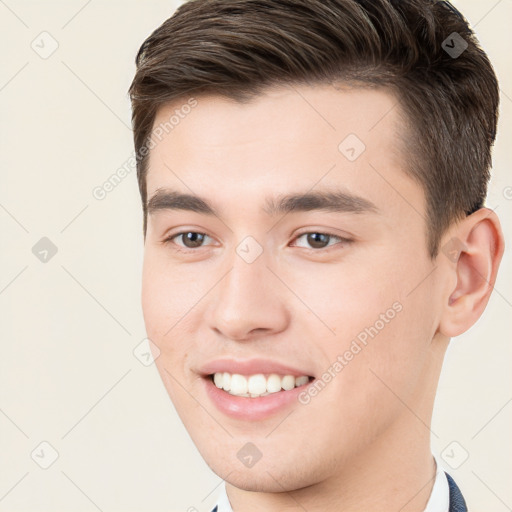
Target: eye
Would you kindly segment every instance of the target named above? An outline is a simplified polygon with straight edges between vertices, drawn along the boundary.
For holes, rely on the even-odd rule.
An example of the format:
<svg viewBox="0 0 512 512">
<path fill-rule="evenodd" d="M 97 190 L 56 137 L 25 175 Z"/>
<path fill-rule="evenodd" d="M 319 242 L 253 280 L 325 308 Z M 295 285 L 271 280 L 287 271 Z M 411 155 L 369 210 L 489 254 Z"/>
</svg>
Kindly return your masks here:
<svg viewBox="0 0 512 512">
<path fill-rule="evenodd" d="M 307 232 L 297 236 L 295 240 L 298 240 L 305 236 L 306 243 L 310 244 L 310 247 L 303 247 L 309 249 L 323 249 L 326 247 L 334 245 L 329 243 L 333 238 L 339 241 L 336 243 L 350 243 L 352 240 L 335 235 L 329 233 L 315 232 Z"/>
<path fill-rule="evenodd" d="M 299 235 L 295 238 L 295 241 L 305 237 L 306 243 L 310 245 L 309 247 L 297 245 L 304 248 L 316 250 L 325 248 L 334 245 L 337 243 L 349 243 L 353 240 L 328 233 L 318 232 L 307 232 Z M 212 239 L 204 233 L 189 231 L 185 231 L 173 235 L 163 240 L 163 244 L 173 243 L 178 246 L 178 252 L 180 247 L 191 250 L 197 249 L 203 246 L 203 242 L 207 239 Z M 182 243 L 176 243 L 174 239 L 181 239 Z M 334 240 L 338 241 L 335 243 L 329 243 Z"/>
<path fill-rule="evenodd" d="M 183 247 L 186 249 L 195 249 L 201 247 L 203 241 L 207 238 L 211 238 L 207 234 L 191 231 L 187 231 L 185 232 L 177 233 L 165 239 L 162 243 L 166 244 L 174 241 L 174 239 L 178 239 L 181 237 L 183 244 L 175 244 L 179 247 Z"/>
</svg>

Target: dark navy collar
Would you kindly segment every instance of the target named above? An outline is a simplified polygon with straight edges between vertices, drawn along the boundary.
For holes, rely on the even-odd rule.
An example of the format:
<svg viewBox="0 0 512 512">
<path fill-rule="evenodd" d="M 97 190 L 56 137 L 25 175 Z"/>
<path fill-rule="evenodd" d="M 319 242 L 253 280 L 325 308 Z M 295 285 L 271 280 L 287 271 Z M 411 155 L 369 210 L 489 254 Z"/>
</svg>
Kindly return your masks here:
<svg viewBox="0 0 512 512">
<path fill-rule="evenodd" d="M 449 474 L 445 472 L 449 487 L 450 499 L 450 505 L 449 512 L 467 512 L 467 506 L 465 501 L 460 490 L 452 478 Z"/>
</svg>

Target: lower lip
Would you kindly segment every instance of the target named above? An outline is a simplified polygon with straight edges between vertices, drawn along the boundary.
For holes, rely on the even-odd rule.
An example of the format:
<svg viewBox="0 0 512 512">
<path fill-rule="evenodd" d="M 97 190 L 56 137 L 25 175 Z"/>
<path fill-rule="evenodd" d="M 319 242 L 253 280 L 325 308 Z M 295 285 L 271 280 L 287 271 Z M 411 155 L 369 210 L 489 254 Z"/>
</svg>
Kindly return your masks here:
<svg viewBox="0 0 512 512">
<path fill-rule="evenodd" d="M 288 391 L 281 391 L 264 396 L 255 398 L 235 396 L 221 389 L 217 388 L 210 377 L 204 377 L 206 393 L 220 411 L 227 415 L 237 419 L 252 421 L 265 419 L 293 404 L 299 405 L 298 396 L 312 381 Z"/>
</svg>

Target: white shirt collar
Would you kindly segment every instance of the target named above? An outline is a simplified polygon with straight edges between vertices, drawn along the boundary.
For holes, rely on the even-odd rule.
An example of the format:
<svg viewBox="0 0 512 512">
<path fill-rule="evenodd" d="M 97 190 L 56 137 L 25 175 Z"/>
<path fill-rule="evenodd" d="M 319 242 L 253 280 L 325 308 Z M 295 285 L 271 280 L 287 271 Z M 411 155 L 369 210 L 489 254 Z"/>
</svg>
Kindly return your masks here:
<svg viewBox="0 0 512 512">
<path fill-rule="evenodd" d="M 449 488 L 447 479 L 444 471 L 440 464 L 438 459 L 434 456 L 436 463 L 436 477 L 430 497 L 424 512 L 449 512 Z M 233 512 L 232 508 L 227 495 L 225 483 L 223 480 L 216 504 L 217 506 L 217 512 Z"/>
<path fill-rule="evenodd" d="M 233 512 L 232 509 L 231 505 L 227 496 L 225 482 L 224 480 L 221 485 L 221 488 L 218 497 L 216 505 L 217 507 L 217 512 Z"/>
<path fill-rule="evenodd" d="M 430 497 L 424 512 L 449 512 L 449 487 L 447 478 L 443 468 L 442 468 L 438 458 L 434 456 L 436 463 L 436 477 Z"/>
</svg>

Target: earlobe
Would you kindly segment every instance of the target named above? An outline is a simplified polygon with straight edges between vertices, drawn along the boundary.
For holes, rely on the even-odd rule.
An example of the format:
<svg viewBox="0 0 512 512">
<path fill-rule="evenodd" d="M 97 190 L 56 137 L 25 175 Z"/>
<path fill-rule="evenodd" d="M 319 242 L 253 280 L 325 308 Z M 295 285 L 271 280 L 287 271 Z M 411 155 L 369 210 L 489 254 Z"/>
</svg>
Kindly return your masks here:
<svg viewBox="0 0 512 512">
<path fill-rule="evenodd" d="M 465 218 L 451 234 L 449 240 L 444 242 L 438 258 L 447 258 L 443 263 L 449 266 L 454 275 L 455 286 L 450 291 L 442 316 L 439 329 L 445 336 L 450 337 L 457 336 L 468 330 L 478 319 L 486 307 L 495 283 L 499 266 L 504 250 L 504 241 L 499 220 L 495 212 L 487 208 L 482 208 Z"/>
</svg>

